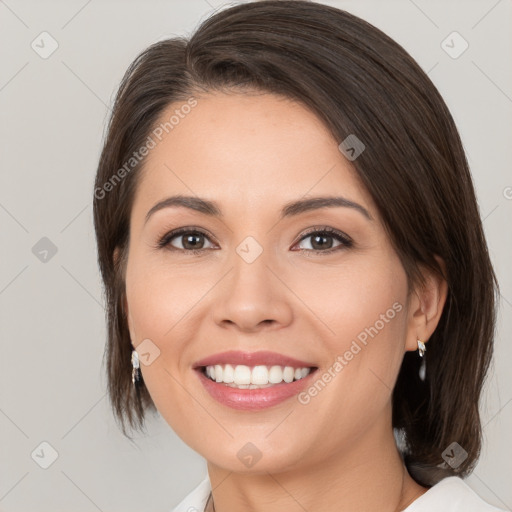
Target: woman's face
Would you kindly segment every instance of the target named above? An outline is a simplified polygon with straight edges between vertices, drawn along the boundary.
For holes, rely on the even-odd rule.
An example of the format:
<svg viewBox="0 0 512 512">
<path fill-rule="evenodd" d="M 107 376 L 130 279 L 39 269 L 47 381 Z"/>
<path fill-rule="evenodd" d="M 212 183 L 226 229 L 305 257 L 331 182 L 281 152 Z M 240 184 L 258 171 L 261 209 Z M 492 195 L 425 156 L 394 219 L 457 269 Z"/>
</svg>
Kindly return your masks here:
<svg viewBox="0 0 512 512">
<path fill-rule="evenodd" d="M 347 455 L 357 444 L 364 441 L 369 450 L 391 429 L 391 394 L 405 350 L 416 350 L 416 334 L 405 272 L 387 236 L 370 197 L 331 135 L 317 117 L 297 103 L 270 94 L 250 95 L 217 93 L 198 97 L 194 108 L 181 108 L 187 102 L 173 104 L 161 118 L 164 123 L 178 110 L 172 129 L 150 150 L 132 208 L 126 277 L 127 307 L 133 347 L 143 343 L 141 372 L 153 400 L 164 419 L 186 443 L 213 464 L 237 472 L 283 471 Z M 286 382 L 260 390 L 237 389 L 209 380 L 194 366 L 202 359 L 231 350 L 249 353 L 268 351 L 296 359 L 318 368 L 296 384 Z M 157 209 L 146 219 L 148 212 L 159 202 L 177 195 L 214 202 L 218 212 L 175 205 Z M 345 203 L 314 208 L 284 207 L 317 198 L 344 198 Z M 171 231 L 183 228 L 188 232 L 167 238 L 167 245 L 159 247 L 159 242 Z M 267 365 L 256 357 L 249 368 Z M 252 393 L 258 399 L 249 403 L 243 399 Z M 209 387 L 220 396 L 220 401 L 209 393 Z M 244 368 L 238 370 L 238 377 L 244 376 Z"/>
</svg>

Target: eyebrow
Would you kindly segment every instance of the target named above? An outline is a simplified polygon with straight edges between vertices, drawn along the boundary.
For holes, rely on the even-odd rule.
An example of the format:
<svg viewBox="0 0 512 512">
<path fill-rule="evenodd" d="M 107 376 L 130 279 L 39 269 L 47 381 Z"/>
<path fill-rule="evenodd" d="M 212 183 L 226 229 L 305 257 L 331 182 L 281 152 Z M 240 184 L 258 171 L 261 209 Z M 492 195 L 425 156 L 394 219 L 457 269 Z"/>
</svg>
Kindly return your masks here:
<svg viewBox="0 0 512 512">
<path fill-rule="evenodd" d="M 307 212 L 323 208 L 342 207 L 350 208 L 355 210 L 362 214 L 367 220 L 374 220 L 366 208 L 359 204 L 346 198 L 338 196 L 327 196 L 325 197 L 317 197 L 293 201 L 285 204 L 281 211 L 281 219 L 301 214 Z M 158 202 L 149 210 L 146 216 L 145 223 L 147 223 L 150 217 L 156 212 L 165 208 L 174 207 L 184 207 L 210 216 L 222 218 L 223 215 L 219 206 L 214 201 L 192 196 L 175 195 Z"/>
</svg>

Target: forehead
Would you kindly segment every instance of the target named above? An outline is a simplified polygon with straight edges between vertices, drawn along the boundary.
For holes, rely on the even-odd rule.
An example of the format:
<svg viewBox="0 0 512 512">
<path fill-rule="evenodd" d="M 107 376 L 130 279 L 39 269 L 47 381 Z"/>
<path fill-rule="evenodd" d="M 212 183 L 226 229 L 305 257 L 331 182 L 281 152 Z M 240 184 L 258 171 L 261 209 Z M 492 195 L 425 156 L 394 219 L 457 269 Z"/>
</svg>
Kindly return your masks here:
<svg viewBox="0 0 512 512">
<path fill-rule="evenodd" d="M 301 104 L 286 98 L 267 93 L 251 94 L 234 94 L 216 93 L 197 97 L 195 107 L 183 108 L 187 101 L 174 103 L 163 112 L 157 124 L 168 127 L 159 140 L 153 136 L 156 144 L 146 157 L 132 212 L 139 216 L 155 202 L 170 194 L 196 195 L 231 205 L 240 213 L 250 208 L 280 208 L 283 203 L 308 195 L 340 194 L 366 204 L 371 210 L 371 201 L 350 163 L 340 153 L 337 142 L 319 118 Z"/>
</svg>

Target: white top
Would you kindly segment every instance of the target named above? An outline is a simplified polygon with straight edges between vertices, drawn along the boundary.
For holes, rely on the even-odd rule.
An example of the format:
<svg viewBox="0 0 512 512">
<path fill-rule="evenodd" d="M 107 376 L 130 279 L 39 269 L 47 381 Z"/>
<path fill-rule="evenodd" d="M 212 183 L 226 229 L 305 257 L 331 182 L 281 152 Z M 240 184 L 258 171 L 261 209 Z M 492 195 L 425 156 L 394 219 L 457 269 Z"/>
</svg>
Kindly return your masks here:
<svg viewBox="0 0 512 512">
<path fill-rule="evenodd" d="M 505 512 L 504 509 L 497 508 L 487 503 L 460 478 L 455 476 L 445 478 L 430 488 L 422 495 L 410 504 L 403 512 Z M 211 488 L 208 474 L 171 512 L 203 512 L 211 489 Z"/>
</svg>

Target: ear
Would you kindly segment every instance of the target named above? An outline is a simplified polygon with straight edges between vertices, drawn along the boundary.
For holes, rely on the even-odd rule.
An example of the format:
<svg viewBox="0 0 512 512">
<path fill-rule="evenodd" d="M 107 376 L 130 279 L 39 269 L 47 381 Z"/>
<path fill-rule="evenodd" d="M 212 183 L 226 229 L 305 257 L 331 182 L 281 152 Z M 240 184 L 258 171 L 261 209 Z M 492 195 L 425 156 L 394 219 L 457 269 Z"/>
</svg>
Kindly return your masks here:
<svg viewBox="0 0 512 512">
<path fill-rule="evenodd" d="M 448 286 L 445 278 L 430 269 L 423 268 L 421 272 L 424 279 L 424 284 L 419 283 L 411 293 L 408 311 L 409 312 L 407 338 L 406 341 L 406 350 L 410 351 L 414 351 L 418 349 L 417 339 L 426 343 L 433 333 L 437 326 L 441 317 L 446 300 L 448 291 Z M 442 270 L 444 275 L 446 275 L 446 268 L 443 260 L 437 256 L 435 256 Z"/>
</svg>

